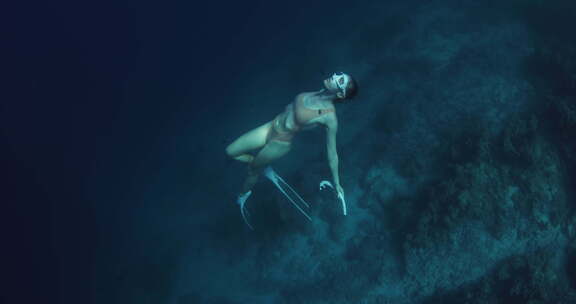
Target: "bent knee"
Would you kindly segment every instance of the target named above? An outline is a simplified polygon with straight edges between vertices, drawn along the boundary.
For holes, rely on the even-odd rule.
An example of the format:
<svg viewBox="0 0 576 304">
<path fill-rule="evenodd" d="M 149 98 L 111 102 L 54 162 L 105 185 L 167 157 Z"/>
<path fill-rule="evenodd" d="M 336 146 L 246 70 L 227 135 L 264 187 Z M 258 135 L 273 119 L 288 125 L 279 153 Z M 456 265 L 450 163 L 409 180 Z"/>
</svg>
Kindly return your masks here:
<svg viewBox="0 0 576 304">
<path fill-rule="evenodd" d="M 234 152 L 234 149 L 232 148 L 232 144 L 231 144 L 226 147 L 225 151 L 227 155 L 227 156 L 232 157 L 236 156 Z"/>
<path fill-rule="evenodd" d="M 228 157 L 235 158 L 243 154 L 243 152 L 240 146 L 237 142 L 233 142 L 226 147 L 225 151 Z"/>
<path fill-rule="evenodd" d="M 254 156 L 251 155 L 246 153 L 243 153 L 237 149 L 234 149 L 232 144 L 227 147 L 226 148 L 226 152 L 227 156 L 233 159 L 243 162 L 250 163 L 254 160 Z"/>
</svg>

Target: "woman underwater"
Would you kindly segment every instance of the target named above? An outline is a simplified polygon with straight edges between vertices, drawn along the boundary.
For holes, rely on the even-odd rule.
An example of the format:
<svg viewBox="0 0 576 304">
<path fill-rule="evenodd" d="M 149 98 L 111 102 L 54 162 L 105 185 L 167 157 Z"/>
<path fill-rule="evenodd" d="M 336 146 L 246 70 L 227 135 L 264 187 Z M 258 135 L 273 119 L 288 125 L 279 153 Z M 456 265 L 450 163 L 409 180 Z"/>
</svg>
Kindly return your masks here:
<svg viewBox="0 0 576 304">
<path fill-rule="evenodd" d="M 275 160 L 283 156 L 290 151 L 292 139 L 298 131 L 320 125 L 326 127 L 327 145 L 327 157 L 332 176 L 334 186 L 339 198 L 344 199 L 344 191 L 340 184 L 338 169 L 338 157 L 336 147 L 336 138 L 338 123 L 334 104 L 356 97 L 358 90 L 358 86 L 351 76 L 339 71 L 323 81 L 324 88 L 315 92 L 306 92 L 298 94 L 293 102 L 287 105 L 284 111 L 278 115 L 272 120 L 244 134 L 227 146 L 226 151 L 229 156 L 239 161 L 248 163 L 249 167 L 248 175 L 245 181 L 241 192 L 238 197 L 237 202 L 240 206 L 242 215 L 247 225 L 252 228 L 245 216 L 244 205 L 260 175 L 263 173 L 274 182 L 279 178 L 268 165 Z M 249 153 L 259 149 L 255 155 Z"/>
</svg>

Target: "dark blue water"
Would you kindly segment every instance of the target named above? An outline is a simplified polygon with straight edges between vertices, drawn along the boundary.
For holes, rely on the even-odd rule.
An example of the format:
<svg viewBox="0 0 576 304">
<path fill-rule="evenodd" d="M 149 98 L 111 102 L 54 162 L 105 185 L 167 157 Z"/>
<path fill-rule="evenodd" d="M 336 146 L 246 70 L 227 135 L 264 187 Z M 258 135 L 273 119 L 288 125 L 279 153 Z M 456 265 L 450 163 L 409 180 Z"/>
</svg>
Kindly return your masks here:
<svg viewBox="0 0 576 304">
<path fill-rule="evenodd" d="M 18 3 L 5 10 L 2 20 L 4 86 L 0 114 L 4 184 L 2 188 L 2 253 L 3 295 L 6 303 L 489 303 L 574 303 L 576 299 L 576 219 L 574 215 L 576 99 L 576 43 L 571 29 L 576 28 L 576 6 L 570 1 L 407 1 L 262 2 L 119 1 L 112 3 Z M 325 133 L 318 129 L 297 135 L 291 152 L 273 166 L 311 205 L 312 221 L 306 221 L 264 177 L 259 180 L 248 203 L 255 231 L 245 227 L 235 200 L 247 172 L 245 165 L 226 158 L 225 147 L 240 135 L 274 118 L 297 93 L 320 89 L 322 77 L 335 70 L 345 70 L 357 79 L 361 92 L 355 100 L 338 106 L 340 174 L 347 198 L 349 215 L 344 216 L 332 194 L 318 191 L 318 182 L 331 176 L 325 154 Z"/>
</svg>

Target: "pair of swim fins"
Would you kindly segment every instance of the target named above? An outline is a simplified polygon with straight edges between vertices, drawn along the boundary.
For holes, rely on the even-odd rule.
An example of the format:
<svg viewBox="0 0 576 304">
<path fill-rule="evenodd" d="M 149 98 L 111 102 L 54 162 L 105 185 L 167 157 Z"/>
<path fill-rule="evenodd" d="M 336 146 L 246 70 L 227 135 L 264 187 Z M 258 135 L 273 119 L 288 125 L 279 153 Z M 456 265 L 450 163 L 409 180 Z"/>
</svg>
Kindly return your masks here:
<svg viewBox="0 0 576 304">
<path fill-rule="evenodd" d="M 264 169 L 264 175 L 285 195 L 295 208 L 301 212 L 307 219 L 311 221 L 311 218 L 308 214 L 304 209 L 308 209 L 310 207 L 308 203 L 302 199 L 302 197 L 285 181 L 269 166 Z M 245 204 L 252 192 L 248 191 L 238 197 L 237 203 L 239 204 L 242 216 L 244 221 L 250 229 L 254 230 L 249 220 L 249 214 L 245 207 Z"/>
<path fill-rule="evenodd" d="M 302 199 L 302 197 L 287 183 L 269 166 L 264 169 L 264 174 L 288 199 L 296 209 L 298 209 L 307 219 L 311 221 L 311 217 L 307 213 L 304 208 L 308 209 L 310 207 L 308 203 Z M 245 208 L 246 201 L 252 192 L 248 191 L 238 197 L 237 203 L 239 204 L 244 221 L 248 226 L 249 228 L 253 230 L 253 228 L 248 220 L 249 216 L 248 212 Z M 346 217 L 347 213 L 347 209 L 345 199 L 342 193 L 338 192 L 337 197 L 341 201 L 343 213 Z M 320 182 L 320 191 L 328 187 L 334 189 L 333 185 L 328 181 L 325 180 Z"/>
</svg>

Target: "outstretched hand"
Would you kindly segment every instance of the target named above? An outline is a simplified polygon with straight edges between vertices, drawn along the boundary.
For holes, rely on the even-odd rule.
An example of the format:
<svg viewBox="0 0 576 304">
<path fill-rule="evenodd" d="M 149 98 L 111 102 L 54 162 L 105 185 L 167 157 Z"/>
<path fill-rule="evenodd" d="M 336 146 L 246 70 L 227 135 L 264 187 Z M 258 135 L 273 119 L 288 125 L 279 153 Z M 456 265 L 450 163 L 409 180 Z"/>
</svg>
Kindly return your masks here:
<svg viewBox="0 0 576 304">
<path fill-rule="evenodd" d="M 344 197 L 344 189 L 340 186 L 342 185 L 336 185 L 336 191 L 339 199 L 343 199 Z"/>
<path fill-rule="evenodd" d="M 335 187 L 328 181 L 325 180 L 320 182 L 320 190 L 322 190 L 327 187 L 333 188 L 336 191 L 338 199 L 341 201 L 344 215 L 347 215 L 347 211 L 343 188 L 339 184 Z"/>
</svg>

